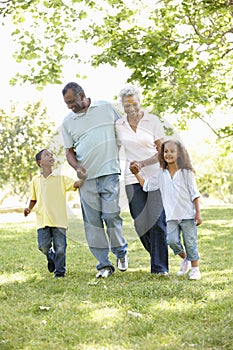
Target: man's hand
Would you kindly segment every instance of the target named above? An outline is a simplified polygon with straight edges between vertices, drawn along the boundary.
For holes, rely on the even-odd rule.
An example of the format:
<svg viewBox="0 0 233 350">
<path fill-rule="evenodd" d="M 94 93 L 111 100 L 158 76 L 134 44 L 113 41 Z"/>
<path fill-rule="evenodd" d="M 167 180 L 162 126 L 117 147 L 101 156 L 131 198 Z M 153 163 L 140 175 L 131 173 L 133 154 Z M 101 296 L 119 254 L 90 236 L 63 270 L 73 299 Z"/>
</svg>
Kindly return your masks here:
<svg viewBox="0 0 233 350">
<path fill-rule="evenodd" d="M 201 216 L 199 212 L 198 211 L 195 215 L 194 221 L 195 221 L 196 226 L 197 226 L 201 225 L 202 221 L 202 220 Z"/>
<path fill-rule="evenodd" d="M 78 166 L 77 170 L 76 168 L 78 178 L 84 180 L 86 179 L 87 175 L 87 173 L 86 168 L 82 166 Z"/>
</svg>

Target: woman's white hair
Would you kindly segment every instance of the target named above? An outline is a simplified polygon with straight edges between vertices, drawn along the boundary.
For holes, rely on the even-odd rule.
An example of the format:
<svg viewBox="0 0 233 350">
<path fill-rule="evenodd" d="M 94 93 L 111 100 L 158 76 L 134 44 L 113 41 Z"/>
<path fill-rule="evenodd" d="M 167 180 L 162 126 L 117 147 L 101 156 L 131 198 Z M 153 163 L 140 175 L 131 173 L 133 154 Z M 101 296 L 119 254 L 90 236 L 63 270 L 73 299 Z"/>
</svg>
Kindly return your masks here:
<svg viewBox="0 0 233 350">
<path fill-rule="evenodd" d="M 121 99 L 121 101 L 124 97 L 129 96 L 133 96 L 133 95 L 137 97 L 140 102 L 141 95 L 140 97 L 140 93 L 137 87 L 130 85 L 125 87 L 120 91 L 119 96 Z"/>
</svg>

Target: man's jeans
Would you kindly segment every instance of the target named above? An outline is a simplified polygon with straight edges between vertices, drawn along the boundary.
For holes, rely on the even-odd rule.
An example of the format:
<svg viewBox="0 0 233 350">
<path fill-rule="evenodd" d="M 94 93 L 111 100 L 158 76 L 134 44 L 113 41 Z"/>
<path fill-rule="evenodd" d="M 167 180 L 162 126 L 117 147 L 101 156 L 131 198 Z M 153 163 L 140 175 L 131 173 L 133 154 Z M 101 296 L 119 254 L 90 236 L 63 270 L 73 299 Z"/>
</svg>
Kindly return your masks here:
<svg viewBox="0 0 233 350">
<path fill-rule="evenodd" d="M 85 232 L 88 245 L 90 250 L 99 262 L 96 266 L 98 270 L 109 265 L 114 271 L 114 268 L 108 257 L 110 248 L 113 253 L 118 258 L 124 257 L 126 255 L 128 246 L 122 234 L 122 220 L 120 216 L 119 197 L 119 174 L 111 174 L 94 179 L 86 180 L 80 188 L 80 196 Z M 105 231 L 104 224 L 106 227 L 106 233 Z"/>
<path fill-rule="evenodd" d="M 64 276 L 66 271 L 66 249 L 67 245 L 66 238 L 66 229 L 62 228 L 54 227 L 50 227 L 46 226 L 46 227 L 38 229 L 38 248 L 42 253 L 46 255 L 48 261 L 53 261 L 55 265 L 55 269 L 54 274 L 57 276 Z"/>
</svg>

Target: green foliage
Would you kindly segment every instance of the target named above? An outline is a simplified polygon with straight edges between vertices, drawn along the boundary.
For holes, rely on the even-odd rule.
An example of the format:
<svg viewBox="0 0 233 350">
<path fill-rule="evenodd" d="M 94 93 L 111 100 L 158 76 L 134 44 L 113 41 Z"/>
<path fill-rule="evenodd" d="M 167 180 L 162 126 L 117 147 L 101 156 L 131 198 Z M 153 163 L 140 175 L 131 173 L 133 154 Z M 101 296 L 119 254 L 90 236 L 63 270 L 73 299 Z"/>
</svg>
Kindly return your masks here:
<svg viewBox="0 0 233 350">
<path fill-rule="evenodd" d="M 200 267 L 203 278 L 199 281 L 190 281 L 185 277 L 179 279 L 176 275 L 180 261 L 169 249 L 170 278 L 160 279 L 150 273 L 149 255 L 143 248 L 133 229 L 133 225 L 128 213 L 123 213 L 123 222 L 125 235 L 129 243 L 129 253 L 130 263 L 128 271 L 124 272 L 117 271 L 108 279 L 95 280 L 95 266 L 96 262 L 86 246 L 83 229 L 83 222 L 76 217 L 70 220 L 70 228 L 67 232 L 68 237 L 67 258 L 67 276 L 62 280 L 55 279 L 47 270 L 46 259 L 37 248 L 37 237 L 34 223 L 28 218 L 23 222 L 14 223 L 10 222 L 2 223 L 0 230 L 0 264 L 1 268 L 0 285 L 0 349 L 5 350 L 19 349 L 80 350 L 175 350 L 186 349 L 209 350 L 232 349 L 233 306 L 232 243 L 232 207 L 211 207 L 202 209 L 203 224 L 199 228 Z M 114 255 L 109 256 L 114 261 Z"/>
<path fill-rule="evenodd" d="M 17 111 L 16 107 L 12 105 L 10 114 L 0 109 L 0 135 L 1 139 L 0 160 L 1 164 L 0 171 L 0 187 L 4 189 L 6 185 L 10 187 L 13 193 L 23 197 L 28 188 L 28 184 L 32 177 L 38 169 L 38 166 L 35 161 L 35 154 L 42 149 L 48 147 L 48 144 L 52 136 L 54 124 L 50 122 L 46 113 L 46 109 L 41 107 L 41 102 L 37 102 L 32 104 L 28 104 L 23 111 Z"/>
<path fill-rule="evenodd" d="M 116 15 L 105 17 L 103 26 L 94 23 L 88 32 L 82 32 L 87 41 L 91 35 L 97 46 L 103 47 L 103 51 L 93 57 L 92 64 L 97 65 L 104 63 L 116 64 L 120 60 L 124 62 L 126 66 L 130 68 L 132 72 L 129 82 L 137 82 L 143 88 L 147 103 L 154 106 L 154 110 L 158 116 L 169 111 L 176 114 L 180 113 L 183 118 L 194 117 L 199 105 L 207 107 L 210 114 L 219 105 L 229 102 L 227 93 L 232 87 L 231 77 L 232 73 L 233 48 L 232 41 L 232 7 L 225 2 L 219 3 L 188 0 L 184 1 L 165 0 L 160 2 L 151 9 L 146 9 L 138 3 L 137 9 L 132 11 L 123 5 Z"/>
<path fill-rule="evenodd" d="M 66 61 L 72 60 L 77 62 L 77 77 L 80 58 L 78 46 L 84 40 L 95 45 L 99 52 L 89 60 L 94 67 L 106 63 L 115 66 L 120 60 L 129 68 L 131 73 L 128 82 L 137 83 L 143 90 L 145 104 L 152 106 L 154 111 L 159 117 L 167 113 L 174 113 L 179 119 L 179 127 L 186 128 L 186 118 L 203 118 L 200 108 L 210 115 L 221 105 L 222 109 L 232 107 L 232 97 L 230 93 L 233 87 L 232 83 L 233 65 L 233 2 L 226 0 L 211 0 L 207 1 L 193 0 L 169 0 L 153 1 L 133 0 L 129 2 L 110 0 L 97 1 L 85 0 L 75 0 L 68 2 L 60 0 L 44 1 L 40 0 L 32 1 L 14 1 L 1 2 L 0 12 L 3 16 L 11 19 L 15 26 L 12 36 L 18 44 L 18 49 L 14 56 L 17 62 L 29 61 L 26 72 L 22 69 L 11 81 L 12 85 L 21 82 L 30 82 L 41 88 L 48 84 L 61 84 L 62 68 Z M 227 127 L 216 131 L 219 137 L 231 136 Z"/>
<path fill-rule="evenodd" d="M 207 140 L 205 145 L 202 149 L 201 155 L 197 150 L 192 151 L 194 163 L 197 164 L 197 177 L 199 190 L 202 195 L 207 195 L 211 197 L 222 201 L 226 203 L 233 203 L 233 143 L 232 139 L 227 143 L 223 140 L 218 140 L 215 144 L 211 141 L 209 145 Z"/>
</svg>

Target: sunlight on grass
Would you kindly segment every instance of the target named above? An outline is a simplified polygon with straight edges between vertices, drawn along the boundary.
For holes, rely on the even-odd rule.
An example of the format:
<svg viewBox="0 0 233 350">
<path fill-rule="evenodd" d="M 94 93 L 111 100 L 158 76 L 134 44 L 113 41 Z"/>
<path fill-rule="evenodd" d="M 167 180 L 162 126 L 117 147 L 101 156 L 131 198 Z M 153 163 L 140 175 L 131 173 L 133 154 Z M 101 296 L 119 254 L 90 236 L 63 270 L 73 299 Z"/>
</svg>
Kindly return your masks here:
<svg viewBox="0 0 233 350">
<path fill-rule="evenodd" d="M 89 345 L 83 344 L 79 344 L 79 347 L 75 348 L 78 350 L 110 350 L 108 349 L 115 350 L 125 350 L 126 348 L 119 345 L 113 346 L 115 345 L 111 345 L 111 347 L 107 346 L 106 347 L 104 346 L 100 346 L 96 344 L 93 344 L 95 343 Z M 126 349 L 129 350 L 134 350 L 136 349 L 130 348 Z"/>
<path fill-rule="evenodd" d="M 0 285 L 16 282 L 20 283 L 23 282 L 27 281 L 30 277 L 29 275 L 24 272 L 16 272 L 18 273 L 10 274 L 1 274 L 0 277 Z"/>
<path fill-rule="evenodd" d="M 199 281 L 189 281 L 187 276 L 179 279 L 176 275 L 180 261 L 169 248 L 169 278 L 161 279 L 150 273 L 150 256 L 143 248 L 133 228 L 126 223 L 131 221 L 129 214 L 123 213 L 126 224 L 124 228 L 125 236 L 129 238 L 129 269 L 125 274 L 117 271 L 108 279 L 96 280 L 95 275 L 95 260 L 90 253 L 86 244 L 82 220 L 72 219 L 69 226 L 67 257 L 67 275 L 65 279 L 57 280 L 47 270 L 45 257 L 37 250 L 35 226 L 30 223 L 9 222 L 0 227 L 0 241 L 1 245 L 0 260 L 1 271 L 0 280 L 0 348 L 4 350 L 20 349 L 29 350 L 61 350 L 177 350 L 188 349 L 207 350 L 232 349 L 233 309 L 232 236 L 232 212 L 227 208 L 213 208 L 203 210 L 203 224 L 199 231 L 200 267 L 203 278 Z M 110 252 L 110 259 L 114 261 L 116 257 Z"/>
<path fill-rule="evenodd" d="M 109 328 L 112 326 L 113 326 L 117 319 L 119 319 L 119 310 L 116 308 L 102 307 L 104 308 L 94 310 L 94 311 L 90 313 L 90 317 L 95 323 L 99 323 L 101 328 Z"/>
</svg>

